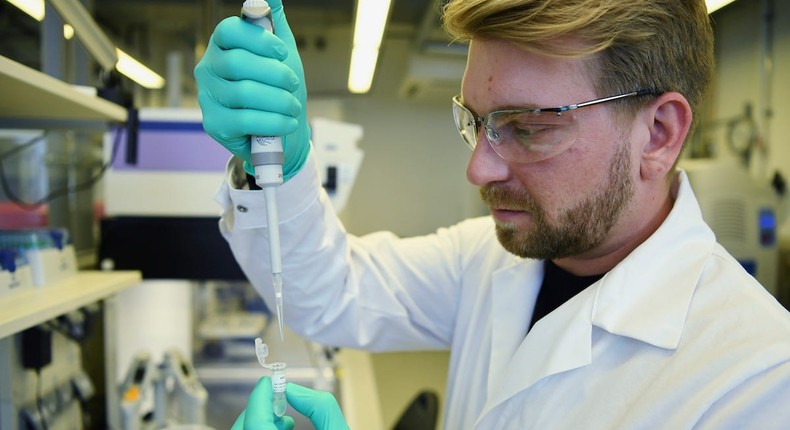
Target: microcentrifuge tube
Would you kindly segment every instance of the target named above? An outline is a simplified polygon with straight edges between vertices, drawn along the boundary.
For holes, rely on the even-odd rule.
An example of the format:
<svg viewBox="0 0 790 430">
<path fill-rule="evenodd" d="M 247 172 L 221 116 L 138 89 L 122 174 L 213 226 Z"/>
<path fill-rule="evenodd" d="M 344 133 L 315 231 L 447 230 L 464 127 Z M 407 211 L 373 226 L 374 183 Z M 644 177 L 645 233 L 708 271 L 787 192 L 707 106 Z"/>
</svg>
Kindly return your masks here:
<svg viewBox="0 0 790 430">
<path fill-rule="evenodd" d="M 280 417 L 284 415 L 287 407 L 287 402 L 285 393 L 286 389 L 286 382 L 285 370 L 287 366 L 284 362 L 275 362 L 270 364 L 270 370 L 272 370 L 272 377 L 271 377 L 273 393 L 273 411 L 275 415 Z"/>
<path fill-rule="evenodd" d="M 287 401 L 285 393 L 287 380 L 286 379 L 285 372 L 287 365 L 283 362 L 266 363 L 265 359 L 268 355 L 268 348 L 261 338 L 255 338 L 255 347 L 256 355 L 261 366 L 272 371 L 271 379 L 273 394 L 273 411 L 276 416 L 280 417 L 285 414 L 287 406 Z"/>
</svg>

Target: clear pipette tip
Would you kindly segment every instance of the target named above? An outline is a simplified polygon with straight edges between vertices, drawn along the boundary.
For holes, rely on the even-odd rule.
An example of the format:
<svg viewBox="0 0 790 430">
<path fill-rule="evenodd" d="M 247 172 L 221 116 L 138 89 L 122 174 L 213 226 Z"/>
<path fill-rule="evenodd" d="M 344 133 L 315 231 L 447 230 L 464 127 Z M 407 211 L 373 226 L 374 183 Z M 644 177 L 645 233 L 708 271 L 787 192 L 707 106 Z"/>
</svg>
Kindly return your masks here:
<svg viewBox="0 0 790 430">
<path fill-rule="evenodd" d="M 275 301 L 278 324 L 281 341 L 284 341 L 283 318 L 283 309 L 282 286 L 282 274 L 276 272 L 272 274 L 273 283 L 275 294 Z"/>
</svg>

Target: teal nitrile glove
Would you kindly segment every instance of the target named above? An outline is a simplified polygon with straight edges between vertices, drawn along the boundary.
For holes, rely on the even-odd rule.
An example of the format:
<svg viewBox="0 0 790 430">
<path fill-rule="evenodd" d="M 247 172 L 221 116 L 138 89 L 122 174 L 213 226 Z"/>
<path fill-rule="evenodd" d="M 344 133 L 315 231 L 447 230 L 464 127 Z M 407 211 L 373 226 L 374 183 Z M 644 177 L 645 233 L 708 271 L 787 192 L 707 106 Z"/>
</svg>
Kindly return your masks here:
<svg viewBox="0 0 790 430">
<path fill-rule="evenodd" d="M 329 392 L 313 390 L 293 383 L 287 383 L 286 396 L 288 402 L 292 407 L 310 420 L 316 430 L 348 430 L 349 428 L 334 396 Z M 273 414 L 272 402 L 273 396 L 270 377 L 266 376 L 259 380 L 249 397 L 246 409 L 242 412 L 233 425 L 231 430 L 292 430 L 294 426 L 294 420 L 288 416 L 278 417 Z"/>
<path fill-rule="evenodd" d="M 273 412 L 273 396 L 271 378 L 267 376 L 260 378 L 250 395 L 246 406 L 232 426 L 230 430 L 292 430 L 295 424 L 293 419 L 289 416 L 277 417 Z"/>
<path fill-rule="evenodd" d="M 251 174 L 255 174 L 251 163 L 249 136 L 282 136 L 284 155 L 283 175 L 285 181 L 296 174 L 304 164 L 309 152 L 310 130 L 307 120 L 306 107 L 306 91 L 303 68 L 293 35 L 286 20 L 281 0 L 270 0 L 275 30 L 275 35 L 238 17 L 229 17 L 218 24 L 209 42 L 205 53 L 194 71 L 198 92 L 198 99 L 203 115 L 203 125 L 206 132 L 214 139 L 244 161 L 245 170 Z"/>
<path fill-rule="evenodd" d="M 292 407 L 310 420 L 316 430 L 348 430 L 349 427 L 335 398 L 330 392 L 313 390 L 293 383 L 287 383 L 286 392 L 286 398 L 288 402 Z"/>
</svg>

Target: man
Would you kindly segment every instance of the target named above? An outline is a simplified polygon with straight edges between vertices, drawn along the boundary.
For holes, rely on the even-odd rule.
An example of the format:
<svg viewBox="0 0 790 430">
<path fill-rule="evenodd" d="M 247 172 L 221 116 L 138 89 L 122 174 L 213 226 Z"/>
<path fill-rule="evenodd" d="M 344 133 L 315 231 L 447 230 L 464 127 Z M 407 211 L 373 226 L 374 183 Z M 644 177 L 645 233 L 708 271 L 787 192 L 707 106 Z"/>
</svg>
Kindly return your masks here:
<svg viewBox="0 0 790 430">
<path fill-rule="evenodd" d="M 217 199 L 225 208 L 220 227 L 245 273 L 268 302 L 272 301 L 262 193 L 243 189 L 246 176 L 239 160 L 249 160 L 247 135 L 284 135 L 287 181 L 279 190 L 280 224 L 289 325 L 306 337 L 327 344 L 378 350 L 451 349 L 444 427 L 449 429 L 600 428 L 789 428 L 790 409 L 776 406 L 790 401 L 790 316 L 717 242 L 704 221 L 685 174 L 674 170 L 713 71 L 712 32 L 703 0 L 451 0 L 444 8 L 445 27 L 454 37 L 471 41 L 461 94 L 453 100 L 453 113 L 461 136 L 473 151 L 466 172 L 491 210 L 491 217 L 468 220 L 424 237 L 401 239 L 385 232 L 362 237 L 347 235 L 322 191 L 312 156 L 306 155 L 305 93 L 301 65 L 279 1 L 272 2 L 279 39 L 232 19 L 219 25 L 196 73 L 207 132 L 237 155 Z M 252 60 L 267 71 L 240 70 Z M 268 99 L 252 101 L 253 94 L 267 94 Z"/>
</svg>

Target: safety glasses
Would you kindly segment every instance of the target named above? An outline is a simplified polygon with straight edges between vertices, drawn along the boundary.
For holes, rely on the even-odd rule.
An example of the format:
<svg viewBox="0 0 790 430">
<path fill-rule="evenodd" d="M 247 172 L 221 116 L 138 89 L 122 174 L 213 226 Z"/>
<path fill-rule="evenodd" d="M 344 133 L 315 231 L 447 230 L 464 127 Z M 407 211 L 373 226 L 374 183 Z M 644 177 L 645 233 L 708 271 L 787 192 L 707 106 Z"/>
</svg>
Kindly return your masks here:
<svg viewBox="0 0 790 430">
<path fill-rule="evenodd" d="M 474 113 L 460 102 L 460 95 L 453 97 L 453 114 L 456 126 L 461 136 L 469 148 L 474 150 L 478 142 L 478 136 L 482 128 L 489 143 L 495 152 L 504 160 L 522 163 L 531 163 L 548 159 L 568 149 L 575 141 L 578 135 L 578 122 L 574 114 L 577 109 L 630 97 L 637 97 L 657 94 L 655 90 L 643 89 L 627 93 L 559 107 L 531 109 L 531 108 L 499 110 L 480 116 Z"/>
</svg>

